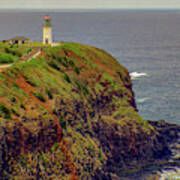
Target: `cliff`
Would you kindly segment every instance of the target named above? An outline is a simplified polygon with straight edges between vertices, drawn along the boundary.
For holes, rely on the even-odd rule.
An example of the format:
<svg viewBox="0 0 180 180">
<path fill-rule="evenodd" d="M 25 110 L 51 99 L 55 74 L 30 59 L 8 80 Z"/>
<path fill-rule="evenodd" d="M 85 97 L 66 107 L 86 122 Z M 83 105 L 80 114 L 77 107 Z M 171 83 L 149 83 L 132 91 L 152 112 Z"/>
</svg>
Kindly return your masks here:
<svg viewBox="0 0 180 180">
<path fill-rule="evenodd" d="M 139 116 L 136 107 L 131 81 L 127 70 L 122 66 L 110 55 L 102 50 L 97 48 L 74 43 L 63 43 L 58 47 L 53 47 L 45 48 L 39 57 L 26 62 L 21 62 L 17 63 L 0 74 L 0 155 L 0 174 L 2 179 L 77 179 L 97 179 L 101 180 L 117 178 L 124 174 L 128 174 L 151 164 L 154 159 L 158 159 L 169 153 L 166 141 L 153 126 Z"/>
</svg>

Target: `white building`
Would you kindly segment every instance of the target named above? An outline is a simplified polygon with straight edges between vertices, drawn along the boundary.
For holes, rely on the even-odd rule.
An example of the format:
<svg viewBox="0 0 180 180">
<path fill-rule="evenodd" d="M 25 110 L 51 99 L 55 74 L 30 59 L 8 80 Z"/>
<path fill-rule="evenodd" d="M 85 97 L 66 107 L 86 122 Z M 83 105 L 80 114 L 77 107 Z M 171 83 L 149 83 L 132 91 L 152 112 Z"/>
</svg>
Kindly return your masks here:
<svg viewBox="0 0 180 180">
<path fill-rule="evenodd" d="M 52 30 L 51 19 L 47 14 L 44 18 L 43 33 L 43 38 L 42 43 L 45 44 L 50 44 L 51 45 L 53 41 L 52 40 Z"/>
</svg>

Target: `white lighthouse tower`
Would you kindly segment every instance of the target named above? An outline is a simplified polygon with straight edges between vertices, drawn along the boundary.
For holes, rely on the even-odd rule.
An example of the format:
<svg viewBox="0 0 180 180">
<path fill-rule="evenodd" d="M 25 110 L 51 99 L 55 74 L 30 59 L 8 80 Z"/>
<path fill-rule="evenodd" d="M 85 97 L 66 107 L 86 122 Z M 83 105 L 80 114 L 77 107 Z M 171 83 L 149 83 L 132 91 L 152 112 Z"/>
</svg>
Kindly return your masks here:
<svg viewBox="0 0 180 180">
<path fill-rule="evenodd" d="M 43 41 L 42 39 L 43 44 L 52 44 L 52 30 L 51 19 L 47 14 L 44 18 L 43 33 Z"/>
</svg>

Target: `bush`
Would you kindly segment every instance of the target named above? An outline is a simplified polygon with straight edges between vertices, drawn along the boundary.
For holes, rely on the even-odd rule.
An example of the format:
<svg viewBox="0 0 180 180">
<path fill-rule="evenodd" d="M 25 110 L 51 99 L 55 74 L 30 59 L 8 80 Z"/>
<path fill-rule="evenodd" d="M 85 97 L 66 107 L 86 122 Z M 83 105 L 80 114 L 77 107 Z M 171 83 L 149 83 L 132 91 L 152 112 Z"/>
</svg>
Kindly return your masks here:
<svg viewBox="0 0 180 180">
<path fill-rule="evenodd" d="M 0 104 L 0 113 L 4 115 L 4 118 L 9 119 L 10 119 L 11 115 L 10 117 L 10 113 L 9 109 L 8 109 L 2 104 Z"/>
<path fill-rule="evenodd" d="M 37 86 L 36 83 L 29 79 L 27 79 L 26 82 L 32 86 L 35 87 Z"/>
<path fill-rule="evenodd" d="M 74 68 L 76 73 L 79 75 L 80 73 L 80 71 L 78 67 L 76 67 Z"/>
<path fill-rule="evenodd" d="M 28 48 L 27 50 L 27 54 L 28 53 L 32 52 L 32 48 Z"/>
<path fill-rule="evenodd" d="M 62 128 L 66 130 L 67 126 L 65 118 L 61 115 L 59 118 L 60 124 Z"/>
<path fill-rule="evenodd" d="M 75 67 L 75 65 L 73 61 L 71 60 L 69 60 L 69 63 L 71 67 Z"/>
<path fill-rule="evenodd" d="M 61 71 L 60 67 L 53 61 L 50 61 L 48 64 L 53 68 L 59 71 Z"/>
<path fill-rule="evenodd" d="M 66 73 L 64 76 L 65 80 L 69 83 L 71 83 L 71 81 L 68 75 Z"/>
<path fill-rule="evenodd" d="M 16 61 L 17 61 L 17 57 L 14 56 L 10 54 L 4 53 L 0 53 L 0 63 L 12 63 Z"/>
<path fill-rule="evenodd" d="M 21 50 L 16 48 L 15 49 L 13 45 L 13 48 L 5 48 L 5 52 L 9 54 L 13 54 L 11 55 L 21 57 L 23 55 L 23 51 L 22 53 Z"/>
<path fill-rule="evenodd" d="M 46 90 L 47 96 L 48 94 L 49 99 L 53 99 L 53 95 L 51 91 L 50 90 Z"/>
<path fill-rule="evenodd" d="M 40 100 L 40 101 L 45 102 L 46 101 L 42 94 L 38 92 L 32 92 L 32 94 Z"/>
<path fill-rule="evenodd" d="M 79 90 L 79 91 L 83 92 L 84 95 L 88 95 L 89 94 L 89 90 L 88 89 L 83 83 L 76 81 L 75 80 L 75 84 Z"/>
</svg>

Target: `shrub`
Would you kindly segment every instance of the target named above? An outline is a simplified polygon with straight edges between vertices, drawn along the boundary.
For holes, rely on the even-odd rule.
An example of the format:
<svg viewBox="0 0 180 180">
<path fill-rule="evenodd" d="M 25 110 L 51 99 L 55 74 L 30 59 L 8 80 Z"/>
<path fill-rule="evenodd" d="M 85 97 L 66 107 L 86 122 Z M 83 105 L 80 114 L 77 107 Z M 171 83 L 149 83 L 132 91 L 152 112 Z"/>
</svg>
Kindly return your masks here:
<svg viewBox="0 0 180 180">
<path fill-rule="evenodd" d="M 0 63 L 12 63 L 16 61 L 17 59 L 17 57 L 16 57 L 11 54 L 4 53 L 0 53 Z"/>
<path fill-rule="evenodd" d="M 90 112 L 89 114 L 91 118 L 94 118 L 95 116 L 95 112 L 93 111 L 94 112 Z"/>
<path fill-rule="evenodd" d="M 22 53 L 21 50 L 16 48 L 15 49 L 13 45 L 13 48 L 5 48 L 5 52 L 9 54 L 12 54 L 14 56 L 18 56 L 19 57 L 23 55 L 23 51 Z"/>
<path fill-rule="evenodd" d="M 57 111 L 55 110 L 57 109 L 53 109 L 53 114 L 58 115 Z"/>
<path fill-rule="evenodd" d="M 14 97 L 11 97 L 11 101 L 14 102 L 16 102 L 16 97 L 12 96 Z"/>
<path fill-rule="evenodd" d="M 60 67 L 53 61 L 50 61 L 48 64 L 53 68 L 59 71 L 61 71 Z"/>
<path fill-rule="evenodd" d="M 64 129 L 66 129 L 66 122 L 65 118 L 61 115 L 59 119 L 61 127 Z"/>
<path fill-rule="evenodd" d="M 69 83 L 71 83 L 71 81 L 68 75 L 65 73 L 64 75 L 64 79 Z"/>
<path fill-rule="evenodd" d="M 10 119 L 11 115 L 10 117 L 10 113 L 9 109 L 8 109 L 2 104 L 0 104 L 0 114 L 1 112 L 4 116 L 4 118 L 9 119 Z"/>
<path fill-rule="evenodd" d="M 71 60 L 69 60 L 69 63 L 71 67 L 75 67 L 75 65 L 73 61 Z"/>
<path fill-rule="evenodd" d="M 47 96 L 48 94 L 49 99 L 53 99 L 53 95 L 51 91 L 50 90 L 46 90 Z"/>
<path fill-rule="evenodd" d="M 75 82 L 75 83 L 78 89 L 83 92 L 84 95 L 88 95 L 89 94 L 89 90 L 88 89 L 83 83 L 76 81 Z"/>
<path fill-rule="evenodd" d="M 25 106 L 22 104 L 20 104 L 20 107 L 25 110 L 26 110 Z"/>
<path fill-rule="evenodd" d="M 76 73 L 79 75 L 80 73 L 80 71 L 78 67 L 77 66 L 74 68 Z"/>
<path fill-rule="evenodd" d="M 32 48 L 28 48 L 27 50 L 27 54 L 28 53 L 32 52 Z"/>
<path fill-rule="evenodd" d="M 32 86 L 35 87 L 37 86 L 36 83 L 29 79 L 27 79 L 26 82 Z"/>
<path fill-rule="evenodd" d="M 45 102 L 46 101 L 42 94 L 38 92 L 32 92 L 32 94 L 40 100 L 40 101 Z"/>
</svg>

